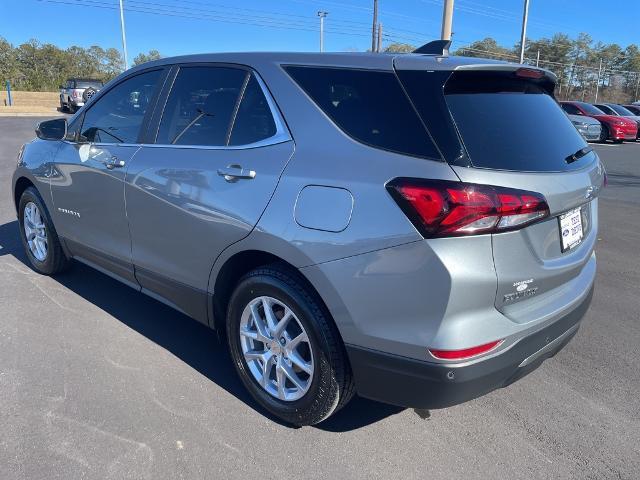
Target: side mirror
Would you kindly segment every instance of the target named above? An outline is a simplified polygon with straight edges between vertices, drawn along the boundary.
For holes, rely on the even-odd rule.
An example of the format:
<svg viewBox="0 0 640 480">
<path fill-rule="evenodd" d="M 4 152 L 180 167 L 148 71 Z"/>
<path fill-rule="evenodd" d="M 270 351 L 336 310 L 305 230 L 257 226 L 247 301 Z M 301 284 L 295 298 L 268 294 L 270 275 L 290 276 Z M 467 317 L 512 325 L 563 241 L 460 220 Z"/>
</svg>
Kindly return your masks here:
<svg viewBox="0 0 640 480">
<path fill-rule="evenodd" d="M 65 118 L 58 118 L 39 123 L 35 131 L 38 138 L 45 140 L 61 140 L 65 138 L 67 133 L 67 122 Z"/>
</svg>

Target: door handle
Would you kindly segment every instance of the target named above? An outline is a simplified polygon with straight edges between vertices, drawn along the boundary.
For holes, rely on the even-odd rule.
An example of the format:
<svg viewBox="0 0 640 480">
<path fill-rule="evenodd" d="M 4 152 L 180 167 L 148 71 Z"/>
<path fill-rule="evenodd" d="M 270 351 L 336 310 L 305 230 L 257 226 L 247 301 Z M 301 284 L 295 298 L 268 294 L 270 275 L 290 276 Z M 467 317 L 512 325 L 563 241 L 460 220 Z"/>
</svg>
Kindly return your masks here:
<svg viewBox="0 0 640 480">
<path fill-rule="evenodd" d="M 234 182 L 240 179 L 251 179 L 255 178 L 256 174 L 255 170 L 244 169 L 239 165 L 229 165 L 229 166 L 225 168 L 221 168 L 217 170 L 218 175 L 223 176 L 227 182 Z"/>
<path fill-rule="evenodd" d="M 105 166 L 110 170 L 116 168 L 121 168 L 125 166 L 125 161 L 120 159 L 115 156 L 112 156 L 109 160 L 104 162 Z"/>
</svg>

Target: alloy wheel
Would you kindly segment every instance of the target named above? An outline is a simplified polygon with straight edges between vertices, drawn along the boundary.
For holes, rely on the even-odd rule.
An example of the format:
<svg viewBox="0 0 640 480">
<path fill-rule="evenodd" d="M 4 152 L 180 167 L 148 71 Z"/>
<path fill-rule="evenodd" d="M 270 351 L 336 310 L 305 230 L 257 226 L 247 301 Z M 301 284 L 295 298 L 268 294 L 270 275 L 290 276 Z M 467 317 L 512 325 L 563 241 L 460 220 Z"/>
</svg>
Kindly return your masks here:
<svg viewBox="0 0 640 480">
<path fill-rule="evenodd" d="M 46 228 L 43 217 L 37 205 L 33 202 L 28 202 L 25 206 L 23 214 L 23 225 L 25 236 L 30 252 L 38 261 L 43 262 L 46 260 L 48 249 L 48 242 Z"/>
<path fill-rule="evenodd" d="M 313 378 L 314 367 L 312 349 L 309 338 L 302 324 L 290 308 L 281 301 L 269 296 L 262 296 L 252 300 L 243 310 L 240 323 L 240 341 L 243 355 L 249 370 L 258 384 L 273 397 L 283 401 L 294 401 L 303 397 L 311 385 Z"/>
</svg>

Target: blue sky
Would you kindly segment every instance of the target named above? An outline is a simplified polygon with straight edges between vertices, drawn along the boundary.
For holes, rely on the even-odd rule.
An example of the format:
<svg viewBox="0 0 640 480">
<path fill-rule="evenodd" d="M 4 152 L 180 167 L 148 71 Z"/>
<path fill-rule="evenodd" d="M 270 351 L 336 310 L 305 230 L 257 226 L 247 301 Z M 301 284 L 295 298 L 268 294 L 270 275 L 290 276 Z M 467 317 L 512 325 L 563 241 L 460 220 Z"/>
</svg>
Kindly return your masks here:
<svg viewBox="0 0 640 480">
<path fill-rule="evenodd" d="M 329 12 L 326 22 L 325 49 L 329 51 L 366 50 L 370 45 L 372 0 L 125 0 L 125 17 L 130 61 L 139 52 L 157 48 L 164 56 L 198 52 L 276 50 L 314 51 L 318 49 L 318 9 Z M 95 44 L 105 47 L 121 47 L 117 0 L 2 0 L 3 12 L 0 34 L 15 45 L 33 38 L 65 48 L 71 45 L 89 46 Z M 626 45 L 640 42 L 640 0 L 619 0 L 613 8 L 610 3 L 593 0 L 531 0 L 528 38 L 537 38 L 563 32 L 574 37 L 580 32 L 587 32 L 597 41 Z M 519 40 L 523 0 L 456 0 L 453 27 L 455 48 L 488 36 L 494 37 L 502 44 L 510 46 Z M 379 0 L 380 17 L 385 35 L 385 43 L 396 41 L 418 44 L 439 37 L 443 0 Z"/>
</svg>

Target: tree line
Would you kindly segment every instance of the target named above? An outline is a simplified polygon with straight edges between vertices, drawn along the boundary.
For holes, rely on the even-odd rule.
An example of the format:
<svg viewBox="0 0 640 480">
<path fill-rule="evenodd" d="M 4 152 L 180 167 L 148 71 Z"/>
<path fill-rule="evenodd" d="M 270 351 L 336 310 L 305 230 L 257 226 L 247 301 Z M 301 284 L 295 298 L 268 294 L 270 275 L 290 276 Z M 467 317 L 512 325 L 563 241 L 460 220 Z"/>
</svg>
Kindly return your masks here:
<svg viewBox="0 0 640 480">
<path fill-rule="evenodd" d="M 528 41 L 525 50 L 525 63 L 536 64 L 550 70 L 559 77 L 555 95 L 561 99 L 577 99 L 593 102 L 597 88 L 599 100 L 622 103 L 637 100 L 640 93 L 640 48 L 634 44 L 623 47 L 619 45 L 596 42 L 587 34 L 582 33 L 575 39 L 561 32 L 551 37 Z M 114 48 L 72 46 L 64 50 L 54 45 L 31 40 L 16 47 L 0 36 L 0 82 L 10 81 L 13 89 L 32 91 L 54 91 L 69 77 L 96 78 L 107 82 L 126 68 L 120 51 Z M 494 38 L 488 37 L 457 49 L 453 54 L 477 57 L 486 57 L 509 61 L 519 61 L 519 43 L 511 47 L 501 46 Z M 385 46 L 385 52 L 409 52 L 415 49 L 414 45 L 396 43 Z M 134 65 L 161 57 L 156 49 L 134 57 Z"/>
<path fill-rule="evenodd" d="M 617 44 L 606 44 L 602 42 L 595 42 L 587 33 L 581 33 L 574 40 L 564 33 L 557 33 L 551 37 L 527 41 L 525 51 L 525 63 L 537 65 L 553 72 L 558 78 L 555 95 L 560 99 L 583 100 L 589 102 L 594 102 L 596 87 L 598 91 L 598 101 L 622 103 L 638 100 L 640 93 L 640 48 L 635 43 L 624 47 Z M 519 62 L 520 43 L 510 47 L 502 46 L 494 38 L 488 37 L 455 50 L 452 54 L 476 57 L 485 57 L 514 62 Z M 409 52 L 416 48 L 412 45 L 396 43 L 388 46 L 384 51 L 399 52 Z"/>
<path fill-rule="evenodd" d="M 33 39 L 18 46 L 14 46 L 5 39 L 0 36 L 0 89 L 4 89 L 5 82 L 9 79 L 13 90 L 38 91 L 54 91 L 69 78 L 74 77 L 98 79 L 107 82 L 125 70 L 123 58 L 119 50 L 112 48 L 105 49 L 99 46 L 91 46 L 87 48 L 76 46 L 63 49 L 51 44 L 39 42 Z M 142 53 L 134 58 L 134 65 L 155 59 L 160 58 L 160 54 L 156 49 L 146 53 Z"/>
</svg>

